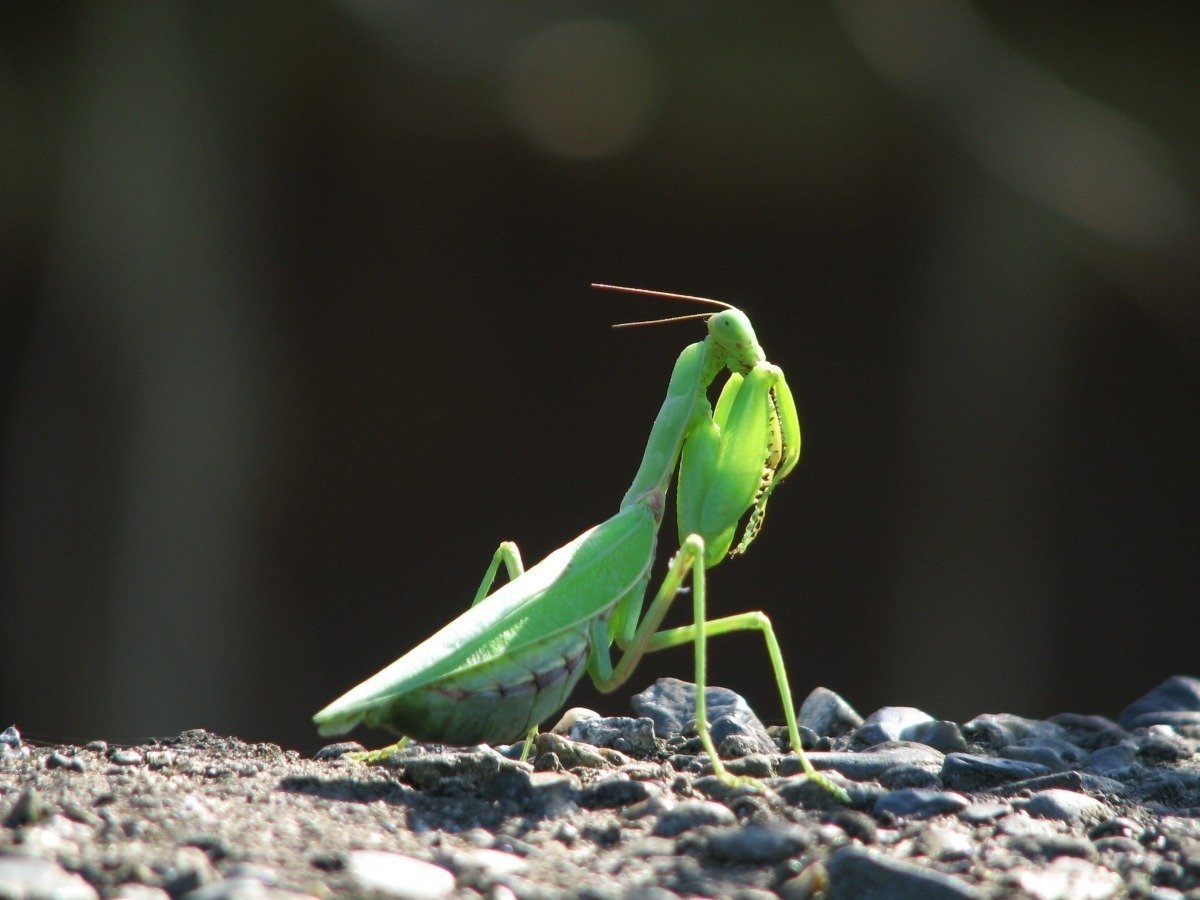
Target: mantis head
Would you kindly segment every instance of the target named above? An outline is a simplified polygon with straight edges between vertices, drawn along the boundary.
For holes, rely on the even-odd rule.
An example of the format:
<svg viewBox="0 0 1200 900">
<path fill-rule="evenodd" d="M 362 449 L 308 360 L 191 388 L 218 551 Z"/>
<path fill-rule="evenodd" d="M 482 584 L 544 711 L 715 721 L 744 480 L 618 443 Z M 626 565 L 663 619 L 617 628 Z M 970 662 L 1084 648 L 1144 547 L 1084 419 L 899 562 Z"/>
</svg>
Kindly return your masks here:
<svg viewBox="0 0 1200 900">
<path fill-rule="evenodd" d="M 721 364 L 731 371 L 745 374 L 757 364 L 766 360 L 765 354 L 758 342 L 752 325 L 745 313 L 735 308 L 730 308 L 708 316 L 706 324 L 715 353 Z"/>
</svg>

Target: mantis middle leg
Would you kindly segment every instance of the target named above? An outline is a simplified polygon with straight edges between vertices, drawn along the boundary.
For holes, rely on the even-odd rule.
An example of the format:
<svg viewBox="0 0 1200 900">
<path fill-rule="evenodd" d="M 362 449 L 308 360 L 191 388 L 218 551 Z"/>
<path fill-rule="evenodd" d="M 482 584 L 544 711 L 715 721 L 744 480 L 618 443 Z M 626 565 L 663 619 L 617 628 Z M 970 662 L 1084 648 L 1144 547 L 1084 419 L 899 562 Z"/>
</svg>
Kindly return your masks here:
<svg viewBox="0 0 1200 900">
<path fill-rule="evenodd" d="M 509 580 L 514 580 L 525 572 L 519 549 L 516 543 L 511 541 L 505 541 L 500 543 L 493 556 L 471 605 L 475 606 L 489 594 L 496 577 L 501 561 L 504 561 Z"/>
<path fill-rule="evenodd" d="M 706 578 L 703 537 L 693 534 L 686 539 L 671 563 L 662 584 L 628 648 L 615 667 L 608 665 L 606 653 L 595 654 L 593 680 L 600 691 L 611 692 L 626 680 L 644 653 L 694 642 L 696 697 L 696 730 L 702 745 L 711 758 L 714 774 L 729 784 L 755 783 L 753 779 L 744 779 L 731 776 L 724 767 L 714 746 L 706 716 L 707 636 L 755 629 L 764 635 L 785 714 L 792 749 L 796 752 L 806 776 L 843 802 L 850 802 L 847 793 L 827 777 L 814 769 L 803 750 L 781 650 L 769 620 L 763 612 L 755 611 L 708 621 L 706 617 Z M 657 629 L 689 572 L 692 579 L 694 624 L 663 631 Z"/>
</svg>

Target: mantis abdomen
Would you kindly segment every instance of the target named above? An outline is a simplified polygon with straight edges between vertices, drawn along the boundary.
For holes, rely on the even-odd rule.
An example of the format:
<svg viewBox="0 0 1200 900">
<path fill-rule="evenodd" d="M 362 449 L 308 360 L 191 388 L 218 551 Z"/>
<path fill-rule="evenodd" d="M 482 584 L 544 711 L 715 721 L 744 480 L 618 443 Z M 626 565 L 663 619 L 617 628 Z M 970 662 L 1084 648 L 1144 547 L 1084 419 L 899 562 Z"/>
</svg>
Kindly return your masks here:
<svg viewBox="0 0 1200 900">
<path fill-rule="evenodd" d="M 576 628 L 529 644 L 517 652 L 473 666 L 463 668 L 420 688 L 402 694 L 364 714 L 362 721 L 418 740 L 460 745 L 508 743 L 524 737 L 534 727 L 563 706 L 585 670 L 589 650 L 586 621 Z"/>
</svg>

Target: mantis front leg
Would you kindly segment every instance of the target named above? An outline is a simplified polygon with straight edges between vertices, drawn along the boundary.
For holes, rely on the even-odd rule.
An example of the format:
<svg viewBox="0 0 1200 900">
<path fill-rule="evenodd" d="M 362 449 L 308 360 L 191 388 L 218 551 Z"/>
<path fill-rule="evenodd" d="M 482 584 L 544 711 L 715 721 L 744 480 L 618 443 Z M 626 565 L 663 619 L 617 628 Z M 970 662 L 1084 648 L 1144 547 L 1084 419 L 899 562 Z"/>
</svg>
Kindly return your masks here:
<svg viewBox="0 0 1200 900">
<path fill-rule="evenodd" d="M 628 648 L 614 668 L 608 664 L 607 654 L 598 651 L 589 662 L 596 687 L 603 692 L 612 691 L 624 682 L 645 653 L 694 642 L 696 698 L 696 731 L 712 762 L 714 775 L 732 786 L 757 783 L 753 779 L 733 777 L 725 769 L 714 746 L 706 716 L 707 636 L 755 629 L 764 636 L 788 725 L 790 743 L 807 777 L 845 803 L 850 802 L 846 791 L 814 769 L 803 750 L 781 650 L 769 620 L 760 610 L 708 621 L 706 617 L 706 596 L 705 545 L 702 537 L 693 533 L 687 537 L 670 565 L 666 576 Z M 694 624 L 664 631 L 657 629 L 689 572 L 692 577 Z"/>
</svg>

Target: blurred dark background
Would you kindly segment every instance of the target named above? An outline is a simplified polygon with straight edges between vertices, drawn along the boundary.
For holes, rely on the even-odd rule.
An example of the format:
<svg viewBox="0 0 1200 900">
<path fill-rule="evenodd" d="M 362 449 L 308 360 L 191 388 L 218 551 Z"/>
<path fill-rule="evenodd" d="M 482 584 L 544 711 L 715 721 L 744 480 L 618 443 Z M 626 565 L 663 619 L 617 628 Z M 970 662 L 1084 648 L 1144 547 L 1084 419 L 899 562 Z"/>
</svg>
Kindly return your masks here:
<svg viewBox="0 0 1200 900">
<path fill-rule="evenodd" d="M 726 4 L 285 2 L 247 4 L 5 3 L 0 12 L 0 721 L 41 740 L 132 740 L 198 726 L 309 750 L 320 745 L 310 714 L 465 609 L 498 541 L 517 539 L 529 563 L 613 513 L 634 472 L 678 350 L 704 333 L 697 323 L 614 333 L 610 323 L 678 312 L 676 306 L 590 292 L 594 280 L 716 296 L 747 310 L 771 359 L 786 369 L 805 423 L 805 459 L 774 499 L 764 533 L 747 557 L 713 571 L 713 614 L 764 608 L 780 629 L 798 703 L 818 683 L 839 691 L 865 713 L 883 704 L 914 705 L 945 719 L 1001 710 L 1039 717 L 1068 709 L 1112 715 L 1169 673 L 1199 673 L 1200 210 L 1200 6 L 1192 2 L 1082 5 L 1068 2 Z M 781 720 L 760 638 L 735 635 L 712 645 L 712 681 L 743 691 L 769 722 Z M 626 715 L 629 696 L 663 674 L 692 677 L 688 649 L 648 657 L 628 684 L 607 698 L 581 688 L 574 702 Z"/>
</svg>

